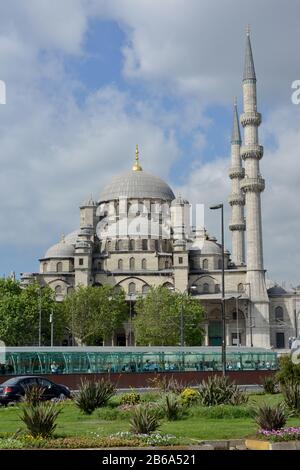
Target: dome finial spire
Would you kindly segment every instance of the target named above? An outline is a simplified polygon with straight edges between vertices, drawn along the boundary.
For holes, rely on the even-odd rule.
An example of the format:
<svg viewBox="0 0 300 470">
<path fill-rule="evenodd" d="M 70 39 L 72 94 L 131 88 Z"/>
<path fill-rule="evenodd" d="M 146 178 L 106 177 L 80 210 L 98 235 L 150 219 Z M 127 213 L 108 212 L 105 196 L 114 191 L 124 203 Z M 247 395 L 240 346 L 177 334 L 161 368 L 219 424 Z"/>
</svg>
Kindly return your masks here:
<svg viewBox="0 0 300 470">
<path fill-rule="evenodd" d="M 136 144 L 135 161 L 135 163 L 132 168 L 133 171 L 142 171 L 142 168 L 139 161 L 139 151 L 138 144 Z"/>
</svg>

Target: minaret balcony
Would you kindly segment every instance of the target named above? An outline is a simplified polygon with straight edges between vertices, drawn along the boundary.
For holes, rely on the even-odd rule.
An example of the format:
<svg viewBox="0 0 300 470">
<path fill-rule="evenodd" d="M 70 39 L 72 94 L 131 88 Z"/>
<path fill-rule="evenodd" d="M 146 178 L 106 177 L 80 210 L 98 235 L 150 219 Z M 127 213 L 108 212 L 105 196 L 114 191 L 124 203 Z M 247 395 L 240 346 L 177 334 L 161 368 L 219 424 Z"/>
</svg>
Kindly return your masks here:
<svg viewBox="0 0 300 470">
<path fill-rule="evenodd" d="M 240 179 L 244 178 L 245 174 L 245 170 L 243 167 L 239 166 L 233 166 L 229 168 L 229 177 L 232 179 L 238 178 Z"/>
<path fill-rule="evenodd" d="M 240 183 L 240 186 L 243 192 L 260 192 L 264 191 L 265 187 L 265 181 L 262 177 L 252 178 L 245 177 Z"/>
<path fill-rule="evenodd" d="M 256 144 L 249 144 L 241 147 L 240 153 L 243 160 L 250 158 L 261 159 L 263 155 L 263 146 Z"/>
<path fill-rule="evenodd" d="M 246 226 L 245 222 L 239 221 L 241 222 L 235 222 L 231 221 L 229 224 L 229 230 L 234 231 L 244 231 L 246 230 Z"/>
<path fill-rule="evenodd" d="M 231 206 L 235 205 L 239 205 L 241 206 L 245 204 L 245 199 L 243 194 L 239 193 L 234 193 L 229 196 L 228 201 Z"/>
<path fill-rule="evenodd" d="M 261 113 L 255 112 L 256 111 L 252 112 L 248 112 L 241 114 L 240 119 L 241 124 L 244 128 L 245 127 L 249 125 L 259 126 L 261 123 L 262 118 Z"/>
</svg>

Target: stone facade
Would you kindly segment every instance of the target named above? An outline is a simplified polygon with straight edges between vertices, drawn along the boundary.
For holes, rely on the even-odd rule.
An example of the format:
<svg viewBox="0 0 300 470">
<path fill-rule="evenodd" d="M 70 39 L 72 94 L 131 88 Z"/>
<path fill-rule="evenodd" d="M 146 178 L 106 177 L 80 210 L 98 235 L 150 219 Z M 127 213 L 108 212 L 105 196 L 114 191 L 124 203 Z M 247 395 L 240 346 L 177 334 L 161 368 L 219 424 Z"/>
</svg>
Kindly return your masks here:
<svg viewBox="0 0 300 470">
<path fill-rule="evenodd" d="M 135 162 L 131 171 L 117 176 L 103 191 L 99 201 L 88 200 L 80 208 L 80 228 L 62 239 L 59 243 L 50 248 L 40 260 L 40 273 L 24 273 L 21 280 L 25 284 L 36 280 L 42 285 L 48 284 L 56 293 L 58 300 L 62 299 L 80 285 L 98 285 L 108 284 L 124 289 L 132 308 L 137 295 L 145 295 L 150 287 L 162 285 L 194 296 L 203 304 L 205 311 L 205 345 L 221 345 L 222 327 L 221 320 L 222 246 L 202 227 L 191 228 L 189 203 L 181 197 L 175 197 L 170 187 L 161 179 L 142 170 L 137 149 Z M 298 303 L 300 295 L 298 291 L 289 292 L 275 285 L 267 290 L 263 258 L 261 196 L 265 183 L 260 173 L 259 162 L 263 155 L 263 147 L 259 145 L 258 128 L 261 122 L 261 115 L 257 111 L 256 78 L 249 34 L 247 34 L 243 90 L 244 111 L 241 117 L 241 123 L 244 129 L 244 143 L 241 139 L 236 102 L 234 109 L 229 176 L 232 183 L 232 191 L 229 198 L 232 214 L 229 226 L 232 236 L 232 257 L 227 249 L 225 255 L 226 345 L 285 348 L 289 347 L 289 338 L 297 336 L 299 329 Z M 127 322 L 122 330 L 115 335 L 114 344 L 129 345 L 129 326 Z"/>
</svg>

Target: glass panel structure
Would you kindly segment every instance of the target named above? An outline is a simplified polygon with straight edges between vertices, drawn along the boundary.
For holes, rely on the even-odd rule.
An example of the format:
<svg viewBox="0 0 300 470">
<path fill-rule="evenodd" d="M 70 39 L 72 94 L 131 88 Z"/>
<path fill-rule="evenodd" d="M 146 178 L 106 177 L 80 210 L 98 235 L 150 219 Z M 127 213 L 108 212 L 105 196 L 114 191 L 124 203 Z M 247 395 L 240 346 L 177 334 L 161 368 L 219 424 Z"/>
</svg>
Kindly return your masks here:
<svg viewBox="0 0 300 470">
<path fill-rule="evenodd" d="M 5 355 L 5 363 L 0 364 L 0 374 L 15 375 L 51 374 L 51 364 L 56 363 L 58 373 L 66 374 L 93 373 L 161 372 L 190 371 L 222 371 L 221 356 L 221 347 L 187 347 L 183 348 L 175 347 L 121 347 L 37 347 L 33 348 L 25 347 L 6 348 Z M 242 370 L 275 370 L 278 368 L 277 353 L 259 348 L 233 347 L 227 347 L 226 364 L 227 370 L 237 371 Z"/>
</svg>

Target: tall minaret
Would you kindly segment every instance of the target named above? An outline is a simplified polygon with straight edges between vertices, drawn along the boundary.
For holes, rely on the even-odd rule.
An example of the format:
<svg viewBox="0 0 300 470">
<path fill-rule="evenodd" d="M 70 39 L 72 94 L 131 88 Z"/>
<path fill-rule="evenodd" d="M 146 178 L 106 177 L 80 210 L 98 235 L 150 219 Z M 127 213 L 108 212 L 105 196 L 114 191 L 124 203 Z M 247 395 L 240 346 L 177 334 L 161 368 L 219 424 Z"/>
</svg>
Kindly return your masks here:
<svg viewBox="0 0 300 470">
<path fill-rule="evenodd" d="M 236 99 L 234 100 L 233 119 L 231 142 L 231 166 L 229 170 L 229 176 L 232 181 L 232 191 L 229 200 L 229 205 L 230 203 L 232 212 L 231 221 L 229 225 L 232 235 L 232 260 L 236 266 L 240 266 L 245 262 L 244 241 L 244 233 L 245 229 L 244 212 L 245 197 L 240 188 L 240 182 L 244 175 L 240 153 L 241 139 Z"/>
<path fill-rule="evenodd" d="M 247 282 L 250 287 L 249 292 L 252 307 L 251 311 L 254 324 L 255 345 L 260 346 L 269 347 L 270 343 L 269 312 L 269 305 L 265 281 L 265 274 L 263 260 L 262 225 L 261 208 L 261 193 L 265 187 L 265 182 L 260 173 L 259 162 L 263 155 L 263 147 L 259 145 L 258 132 L 258 128 L 261 123 L 261 114 L 257 112 L 256 77 L 250 39 L 250 33 L 248 29 L 246 39 L 246 48 L 243 81 L 243 96 L 244 112 L 241 116 L 241 123 L 244 129 L 244 146 L 241 147 L 241 156 L 245 163 L 245 176 L 241 183 L 241 188 L 245 194 L 246 218 L 246 236 L 247 240 L 246 244 Z"/>
</svg>

